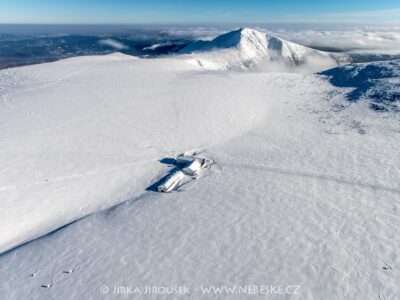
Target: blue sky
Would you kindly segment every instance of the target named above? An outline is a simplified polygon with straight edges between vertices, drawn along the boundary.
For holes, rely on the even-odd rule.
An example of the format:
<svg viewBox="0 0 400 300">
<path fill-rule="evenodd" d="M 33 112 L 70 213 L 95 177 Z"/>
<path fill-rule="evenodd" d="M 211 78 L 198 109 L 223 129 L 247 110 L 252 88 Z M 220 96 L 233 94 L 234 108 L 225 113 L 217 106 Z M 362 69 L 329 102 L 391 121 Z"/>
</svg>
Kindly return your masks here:
<svg viewBox="0 0 400 300">
<path fill-rule="evenodd" d="M 233 22 L 237 23 L 248 22 L 356 22 L 362 23 L 369 22 L 400 22 L 400 0 L 332 0 L 328 1 L 322 0 L 271 0 L 198 0 L 194 1 L 186 0 L 81 0 L 0 0 L 0 23 L 134 23 L 198 23 Z"/>
</svg>

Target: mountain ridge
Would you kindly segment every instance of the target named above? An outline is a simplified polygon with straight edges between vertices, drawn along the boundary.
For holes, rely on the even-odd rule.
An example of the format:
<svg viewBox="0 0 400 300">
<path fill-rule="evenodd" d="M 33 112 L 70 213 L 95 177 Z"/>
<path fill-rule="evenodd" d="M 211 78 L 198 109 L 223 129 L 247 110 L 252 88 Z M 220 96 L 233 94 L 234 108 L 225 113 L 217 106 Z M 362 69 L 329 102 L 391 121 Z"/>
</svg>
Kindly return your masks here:
<svg viewBox="0 0 400 300">
<path fill-rule="evenodd" d="M 196 41 L 179 50 L 178 54 L 192 55 L 200 66 L 213 69 L 229 69 L 236 68 L 243 69 L 256 66 L 263 61 L 276 62 L 280 62 L 292 66 L 297 66 L 309 63 L 312 60 L 324 60 L 323 64 L 329 65 L 329 67 L 335 67 L 350 61 L 346 55 L 321 51 L 297 44 L 272 35 L 249 28 L 239 28 L 239 29 L 222 34 L 209 41 Z"/>
</svg>

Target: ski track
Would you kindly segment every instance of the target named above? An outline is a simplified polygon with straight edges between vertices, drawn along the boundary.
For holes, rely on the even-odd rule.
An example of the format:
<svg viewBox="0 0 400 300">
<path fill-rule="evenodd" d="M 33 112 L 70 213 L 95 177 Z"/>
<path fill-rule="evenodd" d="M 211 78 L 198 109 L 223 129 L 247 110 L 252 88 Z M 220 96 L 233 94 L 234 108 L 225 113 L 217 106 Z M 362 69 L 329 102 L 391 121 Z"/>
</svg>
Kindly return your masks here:
<svg viewBox="0 0 400 300">
<path fill-rule="evenodd" d="M 10 190 L 44 184 L 51 183 L 59 182 L 67 180 L 72 179 L 89 176 L 92 176 L 100 174 L 106 174 L 116 172 L 121 170 L 130 168 L 136 166 L 140 164 L 145 164 L 151 162 L 158 161 L 158 159 L 149 159 L 151 160 L 137 161 L 130 163 L 120 165 L 105 169 L 96 169 L 92 170 L 79 174 L 74 174 L 46 179 L 30 183 L 23 184 L 11 186 L 0 187 L 0 192 Z"/>
<path fill-rule="evenodd" d="M 6 107 L 10 109 L 25 113 L 26 114 L 32 116 L 32 112 L 27 111 L 19 110 L 16 106 L 12 105 L 8 99 L 8 96 L 12 94 L 14 95 L 23 94 L 27 92 L 37 91 L 38 90 L 54 86 L 66 80 L 86 71 L 95 66 L 99 64 L 98 62 L 94 63 L 93 63 L 88 66 L 61 77 L 53 81 L 46 83 L 41 84 L 43 85 L 36 86 L 32 88 L 27 88 L 19 91 L 7 93 L 6 92 L 3 96 L 3 101 Z M 41 119 L 47 121 L 54 122 L 54 120 L 51 120 L 40 118 L 36 116 L 36 118 Z"/>
<path fill-rule="evenodd" d="M 255 170 L 276 173 L 287 175 L 294 176 L 309 178 L 333 181 L 337 183 L 342 184 L 378 190 L 382 190 L 394 193 L 400 193 L 400 188 L 394 187 L 389 187 L 377 184 L 360 182 L 361 181 L 356 181 L 348 180 L 325 174 L 321 174 L 310 172 L 301 171 L 281 168 L 273 167 L 261 167 L 256 165 L 242 164 L 222 164 L 223 167 L 230 168 L 242 168 Z"/>
</svg>

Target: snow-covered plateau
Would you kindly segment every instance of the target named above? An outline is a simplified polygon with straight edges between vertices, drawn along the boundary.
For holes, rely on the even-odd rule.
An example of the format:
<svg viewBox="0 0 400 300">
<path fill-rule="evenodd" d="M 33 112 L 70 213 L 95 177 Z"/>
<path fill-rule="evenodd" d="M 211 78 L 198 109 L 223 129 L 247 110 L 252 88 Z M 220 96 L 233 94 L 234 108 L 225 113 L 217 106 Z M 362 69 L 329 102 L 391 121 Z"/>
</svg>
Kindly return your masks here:
<svg viewBox="0 0 400 300">
<path fill-rule="evenodd" d="M 380 62 L 343 66 L 329 54 L 296 45 L 246 28 L 206 42 L 192 44 L 181 50 L 184 54 L 161 58 L 141 59 L 118 53 L 102 56 L 87 56 L 0 71 L 0 277 L 0 299 L 382 299 L 400 299 L 400 157 L 397 152 L 400 142 L 399 104 L 400 100 L 400 61 Z M 153 186 L 174 168 L 173 158 L 184 151 L 194 151 L 214 162 L 203 175 L 170 193 L 157 193 Z M 288 68 L 297 68 L 312 56 L 320 73 L 294 72 L 257 72 L 246 67 L 276 61 L 277 54 Z M 336 68 L 325 71 L 321 66 L 320 58 L 328 58 Z M 185 287 L 184 293 L 167 293 L 159 287 Z M 148 293 L 148 287 L 158 287 L 158 292 Z M 249 286 L 265 287 L 258 290 L 244 289 Z M 207 292 L 206 287 L 224 288 Z"/>
</svg>

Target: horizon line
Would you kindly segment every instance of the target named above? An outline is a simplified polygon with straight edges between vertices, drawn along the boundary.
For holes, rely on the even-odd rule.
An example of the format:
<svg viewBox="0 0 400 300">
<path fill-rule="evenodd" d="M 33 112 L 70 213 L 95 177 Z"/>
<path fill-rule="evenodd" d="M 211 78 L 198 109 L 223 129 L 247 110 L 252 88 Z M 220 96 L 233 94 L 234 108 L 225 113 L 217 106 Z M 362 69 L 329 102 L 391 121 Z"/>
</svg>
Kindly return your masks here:
<svg viewBox="0 0 400 300">
<path fill-rule="evenodd" d="M 73 23 L 63 22 L 1 22 L 0 20 L 0 25 L 71 25 L 69 26 L 96 25 L 118 26 L 125 25 L 181 25 L 219 25 L 254 24 L 297 24 L 319 24 L 323 25 L 325 24 L 330 25 L 334 24 L 339 25 L 353 24 L 366 25 L 372 24 L 370 25 L 383 24 L 400 25 L 400 21 L 396 22 L 390 21 L 371 21 L 367 22 L 353 21 L 309 21 L 295 20 L 293 21 L 243 21 L 227 22 L 223 21 L 209 22 L 204 21 L 192 22 L 188 22 L 184 21 L 180 22 L 117 22 L 86 22 L 88 23 L 82 22 Z"/>
</svg>

